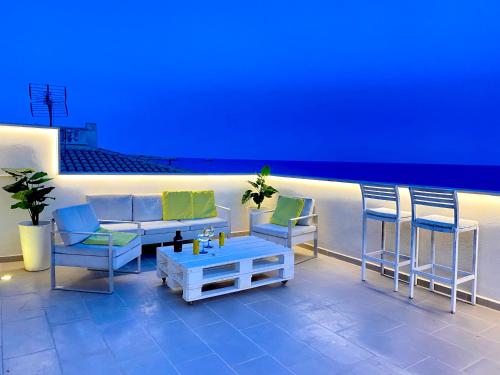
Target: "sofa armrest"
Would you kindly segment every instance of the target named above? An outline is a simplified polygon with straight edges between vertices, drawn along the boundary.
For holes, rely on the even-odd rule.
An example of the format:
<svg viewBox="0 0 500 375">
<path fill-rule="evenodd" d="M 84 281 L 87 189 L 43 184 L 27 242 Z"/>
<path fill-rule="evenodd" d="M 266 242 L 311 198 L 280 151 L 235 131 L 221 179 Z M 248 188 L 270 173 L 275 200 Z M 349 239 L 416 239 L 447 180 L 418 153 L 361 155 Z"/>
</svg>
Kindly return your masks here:
<svg viewBox="0 0 500 375">
<path fill-rule="evenodd" d="M 228 228 L 229 236 L 231 235 L 231 209 L 223 206 L 217 205 L 216 206 L 218 217 L 220 217 L 227 221 L 228 224 Z"/>
</svg>

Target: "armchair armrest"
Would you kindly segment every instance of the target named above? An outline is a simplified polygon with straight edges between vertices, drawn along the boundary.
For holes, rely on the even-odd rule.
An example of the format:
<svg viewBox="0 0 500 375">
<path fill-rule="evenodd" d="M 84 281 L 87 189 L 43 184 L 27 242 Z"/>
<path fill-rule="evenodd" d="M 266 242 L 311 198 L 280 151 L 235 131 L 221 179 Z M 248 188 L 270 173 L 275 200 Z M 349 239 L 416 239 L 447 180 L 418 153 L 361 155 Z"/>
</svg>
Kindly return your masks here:
<svg viewBox="0 0 500 375">
<path fill-rule="evenodd" d="M 110 220 L 98 219 L 99 223 L 104 223 L 102 224 L 111 223 L 128 223 L 137 225 L 137 234 L 138 236 L 142 236 L 141 229 L 141 222 L 137 221 L 116 220 Z"/>
<path fill-rule="evenodd" d="M 52 233 L 59 234 L 72 234 L 91 235 L 102 236 L 111 237 L 112 235 L 112 233 L 100 232 L 89 232 L 71 231 L 62 231 L 56 230 Z"/>
<path fill-rule="evenodd" d="M 308 215 L 297 217 L 290 219 L 289 220 L 289 228 L 291 224 L 292 226 L 294 222 L 302 219 L 313 218 L 313 222 L 316 223 L 318 215 L 319 214 L 311 214 L 309 215 Z"/>
<path fill-rule="evenodd" d="M 288 247 L 292 248 L 292 236 L 293 230 L 292 232 L 293 227 L 293 223 L 301 219 L 312 218 L 315 225 L 317 225 L 317 220 L 318 214 L 313 213 L 313 214 L 298 217 L 289 219 L 288 222 L 288 233 L 287 237 Z"/>
<path fill-rule="evenodd" d="M 251 210 L 249 219 L 250 223 L 250 232 L 252 232 L 252 228 L 256 225 L 257 225 L 269 222 L 270 217 L 273 212 L 276 210 L 272 209 L 269 209 L 271 210 L 258 210 L 252 211 Z"/>
</svg>

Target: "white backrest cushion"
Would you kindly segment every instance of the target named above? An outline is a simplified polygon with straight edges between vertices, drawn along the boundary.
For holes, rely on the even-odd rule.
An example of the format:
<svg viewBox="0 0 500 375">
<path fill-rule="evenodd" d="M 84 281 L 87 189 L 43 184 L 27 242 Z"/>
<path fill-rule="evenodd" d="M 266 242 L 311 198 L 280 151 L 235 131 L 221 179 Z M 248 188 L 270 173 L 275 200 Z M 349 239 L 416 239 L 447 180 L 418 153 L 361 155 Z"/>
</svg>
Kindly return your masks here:
<svg viewBox="0 0 500 375">
<path fill-rule="evenodd" d="M 305 216 L 313 214 L 314 211 L 315 201 L 313 198 L 292 196 L 294 197 L 291 198 L 302 198 L 304 201 L 304 206 L 300 215 L 301 216 Z M 297 221 L 297 225 L 302 225 L 306 226 L 314 224 L 312 218 L 304 218 L 306 219 L 301 219 Z"/>
<path fill-rule="evenodd" d="M 117 220 L 132 221 L 132 195 L 86 195 L 87 202 L 91 205 L 95 212 L 98 219 L 103 220 Z"/>
<path fill-rule="evenodd" d="M 95 212 L 89 204 L 82 204 L 84 205 L 79 205 L 58 209 L 53 212 L 53 216 L 56 222 L 59 231 L 95 232 L 100 227 Z M 90 235 L 74 234 L 66 234 L 62 233 L 61 237 L 65 245 L 68 246 L 78 243 L 86 239 Z"/>
<path fill-rule="evenodd" d="M 133 195 L 133 221 L 157 221 L 162 220 L 162 194 L 148 194 L 146 195 Z"/>
</svg>

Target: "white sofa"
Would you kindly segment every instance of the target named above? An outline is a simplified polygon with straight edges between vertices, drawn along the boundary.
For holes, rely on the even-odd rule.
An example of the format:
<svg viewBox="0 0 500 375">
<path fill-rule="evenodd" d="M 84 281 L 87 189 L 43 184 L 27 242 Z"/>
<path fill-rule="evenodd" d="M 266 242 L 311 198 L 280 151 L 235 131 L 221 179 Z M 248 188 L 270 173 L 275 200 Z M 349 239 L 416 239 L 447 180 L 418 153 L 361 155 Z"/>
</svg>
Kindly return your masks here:
<svg viewBox="0 0 500 375">
<path fill-rule="evenodd" d="M 139 222 L 142 233 L 142 244 L 150 244 L 172 242 L 176 231 L 180 229 L 183 240 L 193 240 L 200 231 L 208 226 L 213 226 L 216 233 L 223 232 L 229 237 L 231 233 L 231 209 L 217 205 L 217 217 L 186 220 L 172 220 L 166 221 L 162 220 L 162 194 L 140 194 L 134 195 L 130 194 L 118 195 L 86 195 L 87 202 L 91 205 L 104 228 L 115 231 L 135 232 L 137 228 L 136 224 L 130 222 Z M 105 223 L 109 220 L 116 222 Z M 120 223 L 115 221 L 125 221 Z"/>
</svg>

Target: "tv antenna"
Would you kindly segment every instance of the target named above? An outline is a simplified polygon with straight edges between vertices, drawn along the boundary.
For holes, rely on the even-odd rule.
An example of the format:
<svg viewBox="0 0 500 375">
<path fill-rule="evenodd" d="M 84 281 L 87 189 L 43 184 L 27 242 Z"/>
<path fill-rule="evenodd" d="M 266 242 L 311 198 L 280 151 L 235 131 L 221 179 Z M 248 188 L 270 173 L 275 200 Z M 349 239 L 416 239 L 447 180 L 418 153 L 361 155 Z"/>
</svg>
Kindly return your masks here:
<svg viewBox="0 0 500 375">
<path fill-rule="evenodd" d="M 53 117 L 67 117 L 68 115 L 67 102 L 66 104 L 67 95 L 66 86 L 43 84 L 29 83 L 30 108 L 32 117 L 44 117 L 48 116 L 49 118 L 50 128 L 53 124 Z"/>
</svg>

